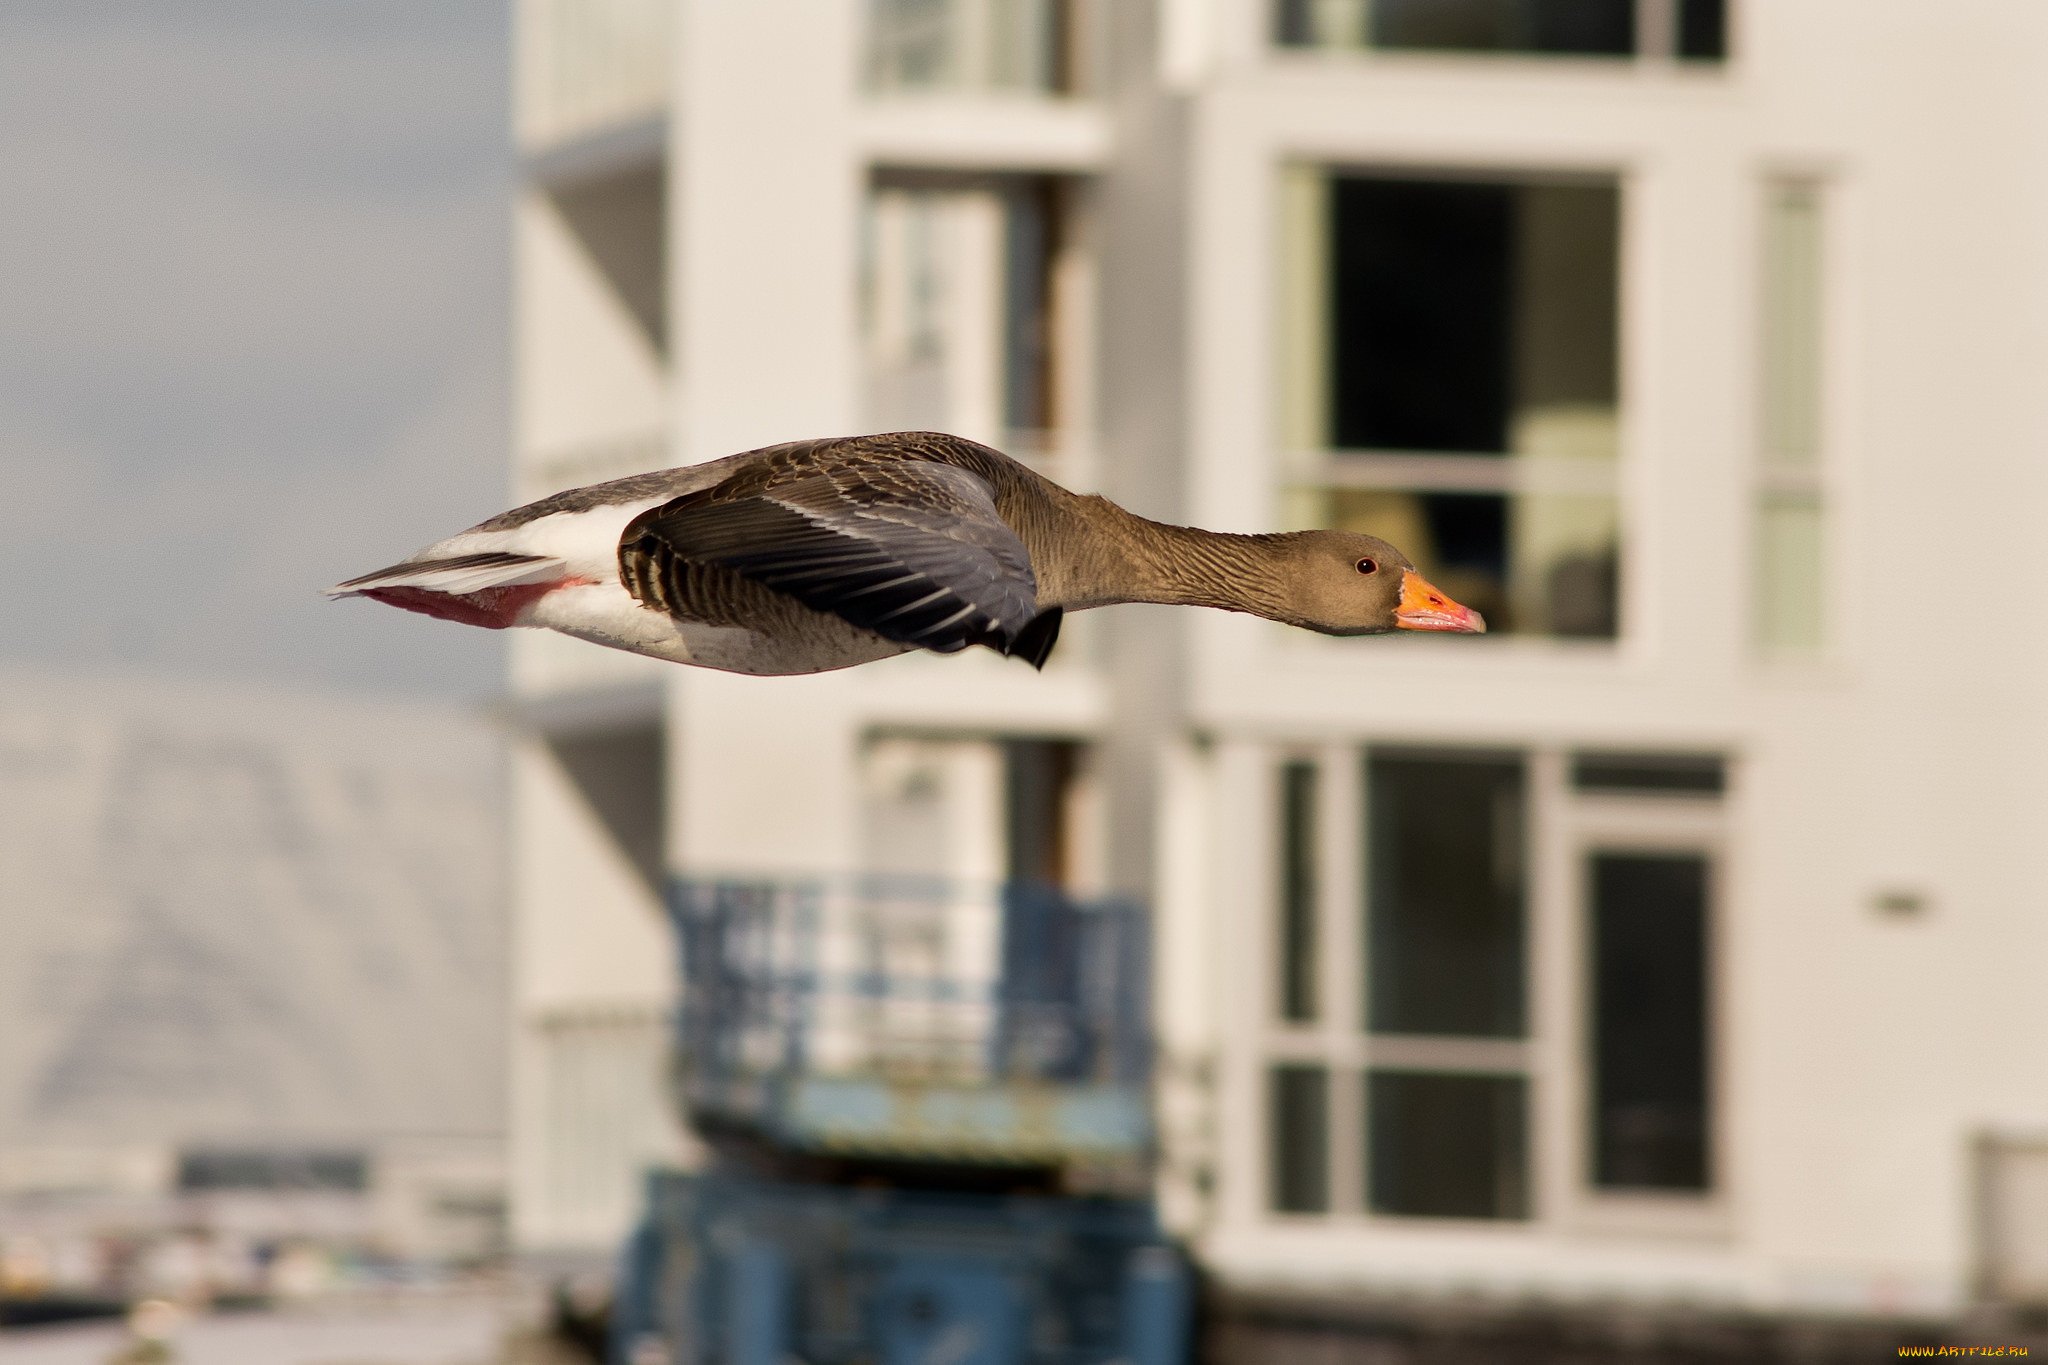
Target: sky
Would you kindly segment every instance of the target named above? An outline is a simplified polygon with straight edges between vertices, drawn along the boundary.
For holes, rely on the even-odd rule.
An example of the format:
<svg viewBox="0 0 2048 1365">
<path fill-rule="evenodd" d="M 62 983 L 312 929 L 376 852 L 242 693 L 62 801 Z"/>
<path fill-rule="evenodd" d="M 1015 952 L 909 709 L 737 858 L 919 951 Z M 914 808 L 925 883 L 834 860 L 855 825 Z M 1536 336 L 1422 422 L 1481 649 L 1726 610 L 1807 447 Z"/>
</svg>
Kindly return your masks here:
<svg viewBox="0 0 2048 1365">
<path fill-rule="evenodd" d="M 166 675 L 467 699 L 499 689 L 501 637 L 356 601 L 325 602 L 319 590 L 487 517 L 506 503 L 508 232 L 514 162 L 507 120 L 509 0 L 9 0 L 0 9 L 0 535 L 0 662 L 66 674 Z"/>
</svg>

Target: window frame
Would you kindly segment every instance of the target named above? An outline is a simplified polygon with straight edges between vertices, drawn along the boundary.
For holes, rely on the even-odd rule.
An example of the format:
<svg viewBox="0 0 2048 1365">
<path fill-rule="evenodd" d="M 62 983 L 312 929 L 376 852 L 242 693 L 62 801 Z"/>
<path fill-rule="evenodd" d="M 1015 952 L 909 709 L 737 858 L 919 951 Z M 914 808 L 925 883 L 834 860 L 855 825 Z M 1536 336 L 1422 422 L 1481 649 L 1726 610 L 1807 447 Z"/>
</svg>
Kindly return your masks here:
<svg viewBox="0 0 2048 1365">
<path fill-rule="evenodd" d="M 1681 54 L 1683 0 L 1633 0 L 1634 50 L 1626 54 L 1509 48 L 1485 49 L 1386 47 L 1368 41 L 1292 43 L 1282 40 L 1283 12 L 1288 0 L 1260 0 L 1257 6 L 1263 45 L 1271 58 L 1283 61 L 1320 60 L 1419 62 L 1499 63 L 1631 71 L 1643 68 L 1718 76 L 1736 66 L 1739 52 L 1741 0 L 1724 0 L 1720 57 L 1694 57 Z M 1360 32 L 1369 32 L 1371 10 L 1380 0 L 1350 0 Z"/>
<path fill-rule="evenodd" d="M 1563 921 L 1559 926 L 1561 983 L 1570 1021 L 1558 1074 L 1561 1222 L 1585 1232 L 1711 1239 L 1732 1234 L 1731 1049 L 1729 887 L 1732 863 L 1728 808 L 1733 785 L 1719 796 L 1668 792 L 1609 793 L 1562 792 L 1557 855 L 1564 881 Z M 1593 1137 L 1589 1120 L 1593 1080 L 1590 863 L 1600 853 L 1698 855 L 1706 860 L 1708 1188 L 1701 1192 L 1605 1189 L 1592 1180 Z"/>
<path fill-rule="evenodd" d="M 1580 791 L 1571 787 L 1571 757 L 1581 749 L 1657 753 L 1657 744 L 1449 746 L 1364 737 L 1319 744 L 1258 745 L 1267 829 L 1255 860 L 1259 873 L 1258 965 L 1262 978 L 1243 1052 L 1259 1104 L 1246 1177 L 1255 1188 L 1235 1206 L 1250 1213 L 1256 1226 L 1311 1228 L 1461 1228 L 1509 1237 L 1561 1232 L 1720 1241 L 1732 1233 L 1733 1193 L 1739 1182 L 1731 1138 L 1730 917 L 1726 911 L 1733 872 L 1730 832 L 1737 787 L 1732 745 L 1709 745 L 1729 765 L 1730 779 L 1720 794 Z M 1367 755 L 1375 751 L 1448 758 L 1496 758 L 1512 749 L 1524 761 L 1526 837 L 1525 910 L 1526 1032 L 1518 1040 L 1372 1034 L 1367 1031 L 1365 939 Z M 1708 1138 L 1710 1188 L 1704 1192 L 1603 1190 L 1592 1183 L 1588 866 L 1595 852 L 1697 853 L 1708 862 Z M 1373 1067 L 1522 1077 L 1526 1090 L 1527 1212 L 1519 1220 L 1376 1213 L 1368 1205 L 1364 1103 L 1367 1072 Z M 1322 1007 L 1314 1021 L 1288 1021 L 1282 1013 L 1280 812 L 1285 768 L 1304 761 L 1316 764 L 1323 836 L 1317 852 L 1316 981 Z M 1275 1066 L 1316 1065 L 1326 1070 L 1326 1212 L 1298 1212 L 1273 1209 L 1268 1188 L 1277 1157 L 1267 1102 Z M 1696 742 L 1669 747 L 1701 752 Z"/>
<path fill-rule="evenodd" d="M 1271 469 L 1272 525 L 1279 530 L 1304 522 L 1296 509 L 1304 499 L 1348 489 L 1412 495 L 1473 493 L 1515 498 L 1538 496 L 1611 499 L 1616 523 L 1614 633 L 1610 636 L 1569 636 L 1545 630 L 1496 633 L 1478 647 L 1491 651 L 1535 648 L 1589 651 L 1612 657 L 1634 649 L 1641 636 L 1642 567 L 1639 497 L 1644 443 L 1632 369 L 1638 349 L 1637 292 L 1630 283 L 1639 270 L 1641 197 L 1639 168 L 1627 163 L 1511 164 L 1362 156 L 1306 146 L 1277 147 L 1269 162 L 1268 259 L 1270 340 L 1266 376 L 1266 423 L 1274 455 Z M 1328 308 L 1327 300 L 1308 302 L 1310 267 L 1298 259 L 1288 224 L 1291 201 L 1310 176 L 1323 182 L 1348 177 L 1468 184 L 1610 186 L 1615 198 L 1614 453 L 1612 458 L 1330 447 L 1313 448 L 1294 434 L 1299 412 L 1327 403 L 1326 354 L 1309 364 L 1299 355 L 1298 330 L 1316 325 L 1309 314 Z"/>
<path fill-rule="evenodd" d="M 1841 656 L 1846 635 L 1843 557 L 1844 487 L 1840 466 L 1847 412 L 1843 404 L 1842 349 L 1853 329 L 1843 324 L 1845 229 L 1845 197 L 1835 168 L 1772 163 L 1760 168 L 1752 183 L 1754 253 L 1749 324 L 1752 394 L 1745 516 L 1748 546 L 1742 640 L 1750 657 L 1768 669 L 1795 670 L 1825 667 Z M 1774 447 L 1773 338 L 1779 322 L 1774 313 L 1773 213 L 1778 197 L 1792 190 L 1811 195 L 1815 205 L 1812 328 L 1810 365 L 1812 448 L 1803 466 Z M 1814 508 L 1818 545 L 1812 591 L 1818 621 L 1815 641 L 1809 644 L 1776 643 L 1767 637 L 1763 575 L 1766 557 L 1766 507 L 1774 501 L 1804 499 Z"/>
</svg>

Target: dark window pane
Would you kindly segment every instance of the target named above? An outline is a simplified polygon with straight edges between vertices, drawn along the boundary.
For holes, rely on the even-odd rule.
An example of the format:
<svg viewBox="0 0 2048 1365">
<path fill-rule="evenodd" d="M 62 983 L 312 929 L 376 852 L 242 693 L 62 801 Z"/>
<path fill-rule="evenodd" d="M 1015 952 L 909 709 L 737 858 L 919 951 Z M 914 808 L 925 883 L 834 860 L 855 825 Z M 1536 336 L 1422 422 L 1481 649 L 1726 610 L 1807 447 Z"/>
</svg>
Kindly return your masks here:
<svg viewBox="0 0 2048 1365">
<path fill-rule="evenodd" d="M 1592 858 L 1592 926 L 1593 1178 L 1596 1185 L 1613 1188 L 1703 1190 L 1709 1187 L 1707 1091 L 1707 861 L 1702 855 L 1599 854 Z"/>
<path fill-rule="evenodd" d="M 1312 1021 L 1317 1014 L 1316 975 L 1317 850 L 1318 836 L 1316 800 L 1317 768 L 1311 763 L 1289 763 L 1282 771 L 1281 852 L 1281 969 L 1280 992 L 1283 1018 L 1292 1021 Z"/>
<path fill-rule="evenodd" d="M 1707 795 L 1721 795 L 1725 786 L 1724 763 L 1718 756 L 1693 754 L 1583 753 L 1575 755 L 1572 762 L 1572 783 L 1581 791 L 1654 792 Z"/>
<path fill-rule="evenodd" d="M 1060 741 L 1019 740 L 1004 744 L 1006 840 L 1006 876 L 1011 883 L 1025 886 L 1064 887 L 1069 881 L 1068 809 L 1078 765 L 1078 746 Z"/>
<path fill-rule="evenodd" d="M 1367 1080 L 1368 1201 L 1373 1212 L 1433 1216 L 1512 1219 L 1528 1217 L 1526 1157 L 1526 1081 L 1523 1077 L 1455 1075 L 1374 1070 Z"/>
<path fill-rule="evenodd" d="M 1311 10 L 1312 0 L 1276 0 L 1274 8 L 1274 40 L 1281 46 L 1310 46 L 1315 42 Z"/>
<path fill-rule="evenodd" d="M 1678 50 L 1682 58 L 1700 60 L 1724 60 L 1727 54 L 1727 9 L 1725 0 L 1680 0 Z"/>
<path fill-rule="evenodd" d="M 1371 37 L 1376 46 L 1392 48 L 1627 56 L 1635 51 L 1634 0 L 1373 0 Z"/>
<path fill-rule="evenodd" d="M 1516 188 L 1510 185 L 1334 176 L 1331 183 L 1331 438 L 1335 447 L 1492 453 L 1506 450 L 1510 398 L 1511 266 Z"/>
<path fill-rule="evenodd" d="M 1368 762 L 1368 1019 L 1374 1032 L 1520 1037 L 1524 1027 L 1524 780 L 1521 760 L 1468 760 L 1373 754 Z"/>
<path fill-rule="evenodd" d="M 1275 1211 L 1316 1213 L 1329 1210 L 1328 1154 L 1329 1103 L 1327 1070 L 1318 1066 L 1282 1065 L 1271 1072 L 1270 1113 L 1270 1198 Z"/>
</svg>

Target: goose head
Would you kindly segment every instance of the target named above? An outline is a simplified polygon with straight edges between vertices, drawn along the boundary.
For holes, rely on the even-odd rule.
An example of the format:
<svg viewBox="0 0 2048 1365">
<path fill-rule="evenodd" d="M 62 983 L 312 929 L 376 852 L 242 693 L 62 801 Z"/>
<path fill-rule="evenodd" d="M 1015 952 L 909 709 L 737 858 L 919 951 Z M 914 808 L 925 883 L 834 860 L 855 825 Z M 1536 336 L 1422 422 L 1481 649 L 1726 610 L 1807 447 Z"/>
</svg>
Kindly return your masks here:
<svg viewBox="0 0 2048 1365">
<path fill-rule="evenodd" d="M 1427 581 L 1399 549 L 1378 537 L 1348 532 L 1324 530 L 1301 532 L 1282 538 L 1283 570 L 1293 623 L 1324 634 L 1350 636 L 1403 630 L 1482 633 L 1487 629 L 1480 613 L 1458 603 Z"/>
</svg>

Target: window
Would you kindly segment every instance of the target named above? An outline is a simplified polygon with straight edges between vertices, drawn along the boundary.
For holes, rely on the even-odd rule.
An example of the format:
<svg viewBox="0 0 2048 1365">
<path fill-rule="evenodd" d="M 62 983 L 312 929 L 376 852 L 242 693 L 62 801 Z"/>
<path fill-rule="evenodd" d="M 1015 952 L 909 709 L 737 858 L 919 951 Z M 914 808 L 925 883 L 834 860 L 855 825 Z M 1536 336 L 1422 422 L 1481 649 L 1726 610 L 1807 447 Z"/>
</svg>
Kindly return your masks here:
<svg viewBox="0 0 2048 1365">
<path fill-rule="evenodd" d="M 1420 1216 L 1514 1219 L 1528 1217 L 1526 1160 L 1527 1082 L 1520 1076 L 1467 1075 L 1379 1070 L 1370 1073 L 1366 1093 L 1369 1166 L 1368 1207 L 1376 1212 Z"/>
<path fill-rule="evenodd" d="M 1374 1033 L 1518 1038 L 1524 1026 L 1522 766 L 1520 760 L 1447 759 L 1375 754 L 1368 759 L 1367 1017 Z"/>
<path fill-rule="evenodd" d="M 1724 762 L 1714 754 L 1662 754 L 1615 752 L 1587 752 L 1574 755 L 1571 762 L 1571 782 L 1575 790 L 1583 792 L 1638 793 L 1662 793 L 1718 796 L 1725 788 Z"/>
<path fill-rule="evenodd" d="M 1590 857 L 1589 947 L 1591 1063 L 1591 1179 L 1602 1189 L 1703 1190 L 1709 1187 L 1707 1105 L 1707 859 L 1699 853 L 1595 851 Z"/>
<path fill-rule="evenodd" d="M 1711 753 L 1610 750 L 1503 752 L 1334 747 L 1275 759 L 1269 798 L 1277 815 L 1271 868 L 1278 991 L 1264 1011 L 1258 1067 L 1266 1117 L 1265 1196 L 1274 1213 L 1503 1220 L 1540 1218 L 1535 1190 L 1561 1191 L 1584 1215 L 1710 1221 L 1715 1215 L 1712 899 L 1726 759 Z M 1570 1111 L 1570 1140 L 1535 1148 L 1538 1106 Z M 1532 944 L 1566 945 L 1538 961 Z M 1578 1022 L 1539 1032 L 1541 1018 Z M 1531 837 L 1537 808 L 1549 835 Z"/>
<path fill-rule="evenodd" d="M 1523 766 L 1521 759 L 1373 753 L 1366 760 L 1366 946 L 1364 1015 L 1369 1039 L 1519 1039 L 1525 1035 L 1524 829 Z M 1434 1049 L 1442 1063 L 1462 1064 L 1457 1072 L 1434 1070 L 1429 1051 L 1375 1047 L 1368 1058 L 1402 1063 L 1370 1066 L 1365 1084 L 1368 1209 L 1382 1213 L 1509 1218 L 1527 1216 L 1523 1148 L 1525 1078 L 1520 1074 L 1473 1074 L 1455 1044 Z"/>
<path fill-rule="evenodd" d="M 1298 761 L 1285 764 L 1281 777 L 1280 884 L 1280 968 L 1279 995 L 1281 1016 L 1289 1021 L 1309 1022 L 1317 1016 L 1317 862 L 1319 842 L 1317 799 L 1318 768 L 1312 762 Z"/>
<path fill-rule="evenodd" d="M 1271 1072 L 1271 1126 L 1272 1134 L 1271 1206 L 1278 1212 L 1319 1213 L 1329 1210 L 1329 1124 L 1328 1073 L 1316 1066 L 1280 1065 Z"/>
<path fill-rule="evenodd" d="M 1073 0 L 868 0 L 867 79 L 872 90 L 896 92 L 925 92 L 951 90 L 1066 93 L 1076 89 L 1079 63 Z"/>
<path fill-rule="evenodd" d="M 992 181 L 914 180 L 878 182 L 869 193 L 863 228 L 863 318 L 868 424 L 873 429 L 940 429 L 990 442 L 1038 464 L 1065 453 L 1058 433 L 1069 426 L 1062 397 L 1075 372 L 1056 344 L 1073 293 L 1067 187 L 1056 178 L 1016 177 Z"/>
<path fill-rule="evenodd" d="M 1003 742 L 1006 881 L 1017 886 L 1072 889 L 1076 879 L 1074 840 L 1075 807 L 1081 762 L 1081 748 L 1070 741 L 1015 739 Z"/>
<path fill-rule="evenodd" d="M 1621 58 L 1644 57 L 1720 62 L 1727 54 L 1726 0 L 1278 0 L 1274 9 L 1276 42 L 1286 47 L 1557 55 Z"/>
<path fill-rule="evenodd" d="M 1823 481 L 1822 365 L 1823 361 L 1822 200 L 1818 187 L 1804 180 L 1772 182 L 1765 190 L 1760 349 L 1761 447 L 1757 484 L 1754 635 L 1759 648 L 1770 655 L 1816 654 L 1825 644 L 1825 570 L 1826 524 Z"/>
<path fill-rule="evenodd" d="M 1494 630 L 1603 640 L 1617 634 L 1620 594 L 1618 303 L 1619 191 L 1614 180 L 1480 180 L 1348 173 L 1297 165 L 1283 175 L 1280 412 L 1291 524 L 1363 530 L 1394 542 L 1451 595 L 1483 612 Z"/>
</svg>

